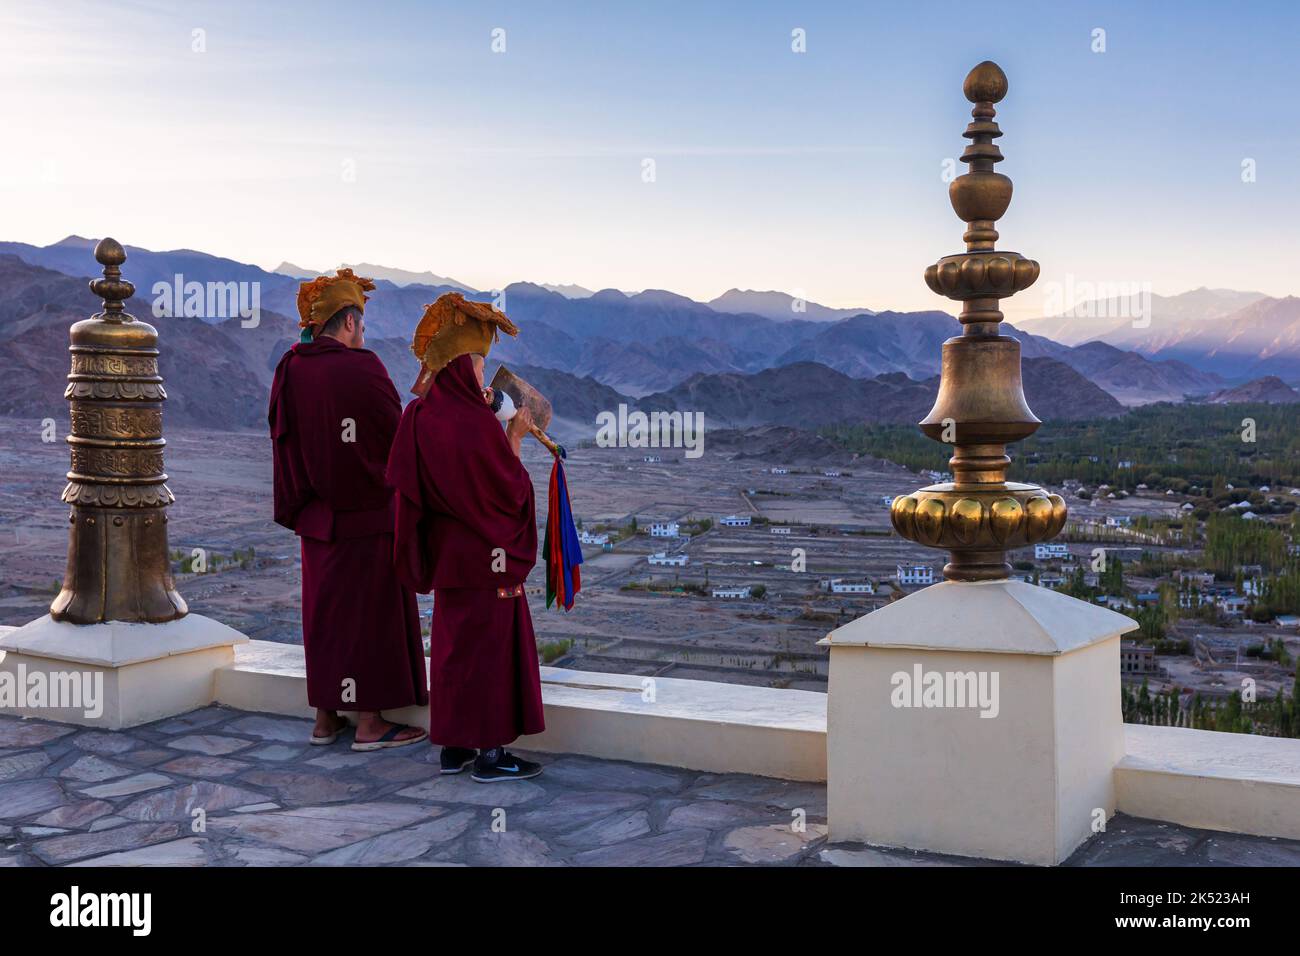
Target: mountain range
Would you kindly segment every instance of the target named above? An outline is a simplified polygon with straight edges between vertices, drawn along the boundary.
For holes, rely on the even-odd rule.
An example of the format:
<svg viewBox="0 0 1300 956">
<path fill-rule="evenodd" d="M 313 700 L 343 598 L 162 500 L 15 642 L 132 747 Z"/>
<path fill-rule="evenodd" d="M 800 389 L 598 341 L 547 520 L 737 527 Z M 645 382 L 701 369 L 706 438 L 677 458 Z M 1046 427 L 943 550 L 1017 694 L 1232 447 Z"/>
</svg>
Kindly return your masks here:
<svg viewBox="0 0 1300 956">
<path fill-rule="evenodd" d="M 697 373 L 661 392 L 636 398 L 590 376 L 510 360 L 511 368 L 548 395 L 558 414 L 553 432 L 563 441 L 592 436 L 597 413 L 626 404 L 631 410 L 703 410 L 708 427 L 743 427 L 768 424 L 807 428 L 840 422 L 914 422 L 926 414 L 938 389 L 938 377 L 917 380 L 897 371 L 869 379 L 856 378 L 816 362 L 797 362 L 752 373 L 725 372 Z M 166 411 L 169 422 L 226 429 L 263 428 L 272 372 L 279 357 L 297 338 L 297 324 L 285 316 L 263 310 L 257 327 L 245 328 L 237 316 L 215 324 L 186 316 L 153 320 L 164 338 L 159 365 L 169 393 Z M 82 280 L 29 265 L 12 256 L 0 256 L 0 377 L 9 385 L 0 396 L 0 414 L 59 418 L 68 365 L 67 332 L 69 325 L 87 315 L 95 301 Z M 1031 404 L 1043 418 L 1091 418 L 1122 414 L 1121 404 L 1070 367 L 1047 357 L 1024 359 L 1025 390 Z M 402 395 L 413 381 L 419 369 L 405 339 L 367 337 L 367 346 L 383 360 Z M 494 347 L 491 364 L 500 359 Z"/>
<path fill-rule="evenodd" d="M 1256 292 L 1201 288 L 1173 297 L 1151 295 L 1149 314 L 1134 316 L 1134 301 L 1113 298 L 1083 302 L 1065 314 L 1021 321 L 1021 329 L 1071 346 L 1100 342 L 1159 360 L 1173 361 L 1238 382 L 1273 375 L 1293 382 L 1300 381 L 1300 297 L 1272 298 Z"/>
<path fill-rule="evenodd" d="M 430 271 L 415 272 L 368 263 L 342 263 L 331 271 L 341 268 L 351 268 L 355 274 L 389 282 L 397 286 L 420 285 L 434 287 L 447 287 L 471 293 L 479 291 L 472 287 L 455 279 L 436 275 Z M 273 272 L 299 280 L 313 278 L 322 273 L 300 267 L 286 261 L 281 263 Z"/>
<path fill-rule="evenodd" d="M 492 360 L 508 363 L 551 395 L 563 426 L 589 429 L 596 412 L 625 402 L 634 407 L 703 410 L 711 424 L 742 426 L 765 424 L 807 427 L 839 421 L 917 421 L 931 406 L 943 341 L 961 330 L 949 313 L 836 310 L 807 302 L 803 314 L 790 309 L 795 300 L 783 293 L 730 291 L 709 304 L 658 289 L 628 294 L 611 288 L 581 296 L 522 281 L 505 287 L 503 305 L 522 333 L 493 347 Z M 296 304 L 298 276 L 310 274 L 287 263 L 276 272 L 191 250 L 161 252 L 129 247 L 124 273 L 138 288 L 127 309 L 164 334 L 163 373 L 169 383 L 168 420 L 217 427 L 261 427 L 272 369 L 280 354 L 297 339 Z M 0 242 L 0 372 L 10 387 L 0 399 L 0 413 L 48 415 L 59 398 L 67 371 L 67 326 L 99 309 L 84 280 L 98 273 L 92 240 L 72 237 L 47 247 Z M 1228 380 L 1190 359 L 1152 356 L 1094 340 L 1075 347 L 1004 324 L 1004 331 L 1021 339 L 1026 394 L 1041 419 L 1095 417 L 1122 413 L 1124 405 L 1227 394 L 1241 379 Z M 367 346 L 381 356 L 403 395 L 415 377 L 416 363 L 408 348 L 410 329 L 426 304 L 444 292 L 466 288 L 450 278 L 361 263 L 353 268 L 377 278 L 366 312 Z M 178 274 L 186 281 L 258 283 L 261 313 L 256 328 L 245 328 L 239 317 L 153 317 L 154 285 L 172 286 Z M 1257 341 L 1300 300 L 1256 298 L 1245 307 L 1258 334 L 1238 336 L 1238 352 Z M 1255 361 L 1286 363 L 1288 351 L 1269 338 L 1270 350 Z"/>
<path fill-rule="evenodd" d="M 715 311 L 734 314 L 755 314 L 777 321 L 790 321 L 798 319 L 806 319 L 812 321 L 834 321 L 863 314 L 872 315 L 874 311 L 863 308 L 832 308 L 794 297 L 784 292 L 743 290 L 733 288 L 707 303 Z"/>
</svg>

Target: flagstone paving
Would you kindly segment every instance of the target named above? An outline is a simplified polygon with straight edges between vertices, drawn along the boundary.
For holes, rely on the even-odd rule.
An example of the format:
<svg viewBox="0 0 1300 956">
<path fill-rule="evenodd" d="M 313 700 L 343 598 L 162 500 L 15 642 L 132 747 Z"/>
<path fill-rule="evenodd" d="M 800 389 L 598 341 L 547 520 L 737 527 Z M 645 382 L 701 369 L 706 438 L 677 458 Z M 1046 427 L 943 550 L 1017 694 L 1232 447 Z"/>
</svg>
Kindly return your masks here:
<svg viewBox="0 0 1300 956">
<path fill-rule="evenodd" d="M 988 862 L 826 841 L 825 786 L 732 774 L 714 774 L 568 755 L 535 755 L 547 768 L 540 777 L 524 782 L 480 785 L 465 775 L 439 776 L 436 748 L 426 744 L 372 753 L 352 753 L 349 733 L 329 748 L 306 746 L 310 722 L 214 706 L 126 731 L 87 730 L 0 715 L 0 866 L 340 866 L 359 865 L 470 866 L 636 865 L 971 866 Z M 1300 865 L 1300 842 L 1210 832 L 1119 816 L 1068 861 L 1082 866 Z"/>
</svg>

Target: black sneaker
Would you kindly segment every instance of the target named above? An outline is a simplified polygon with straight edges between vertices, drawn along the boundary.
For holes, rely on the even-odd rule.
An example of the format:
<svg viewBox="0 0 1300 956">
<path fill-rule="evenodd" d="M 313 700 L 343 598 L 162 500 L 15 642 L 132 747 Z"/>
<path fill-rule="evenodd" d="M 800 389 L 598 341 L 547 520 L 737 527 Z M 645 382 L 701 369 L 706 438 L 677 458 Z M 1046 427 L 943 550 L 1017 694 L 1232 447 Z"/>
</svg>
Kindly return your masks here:
<svg viewBox="0 0 1300 956">
<path fill-rule="evenodd" d="M 448 747 L 444 746 L 441 750 L 440 757 L 441 774 L 459 774 L 476 761 L 476 751 L 471 748 Z"/>
<path fill-rule="evenodd" d="M 474 781 L 485 783 L 512 780 L 520 780 L 538 776 L 543 770 L 541 764 L 522 759 L 502 748 L 492 748 L 481 752 L 474 762 L 474 768 L 471 776 Z"/>
</svg>

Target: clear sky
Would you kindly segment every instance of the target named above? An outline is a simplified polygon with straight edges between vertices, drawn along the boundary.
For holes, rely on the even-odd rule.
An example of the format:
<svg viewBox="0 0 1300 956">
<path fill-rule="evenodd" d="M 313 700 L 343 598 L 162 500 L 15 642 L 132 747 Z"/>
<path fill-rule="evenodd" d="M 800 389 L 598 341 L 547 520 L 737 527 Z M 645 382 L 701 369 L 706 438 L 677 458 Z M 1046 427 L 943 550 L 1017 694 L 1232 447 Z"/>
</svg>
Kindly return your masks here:
<svg viewBox="0 0 1300 956">
<path fill-rule="evenodd" d="M 315 270 L 354 260 L 449 275 L 484 289 L 521 279 L 627 289 L 665 288 L 706 300 L 731 287 L 788 290 L 832 306 L 910 309 L 949 307 L 922 282 L 925 265 L 960 248 L 961 226 L 948 206 L 942 163 L 960 154 L 969 110 L 960 86 L 971 65 L 992 58 L 1008 72 L 1011 92 L 999 107 L 1004 164 L 1017 190 L 999 243 L 1042 262 L 1040 284 L 1008 304 L 1009 318 L 1041 314 L 1048 282 L 1146 282 L 1165 295 L 1204 285 L 1299 294 L 1300 211 L 1300 2 L 1080 3 L 577 3 L 62 2 L 6 0 L 0 10 L 5 146 L 0 152 L 0 238 L 46 244 L 74 232 L 159 249 L 189 247 L 271 267 L 286 259 Z M 806 53 L 791 51 L 794 29 L 806 31 Z M 1256 182 L 1241 181 L 1245 159 L 1254 160 Z M 505 52 L 492 51 L 495 28 L 504 30 Z M 1105 30 L 1105 52 L 1093 52 L 1096 28 Z M 654 182 L 644 182 L 644 160 L 654 160 Z"/>
</svg>

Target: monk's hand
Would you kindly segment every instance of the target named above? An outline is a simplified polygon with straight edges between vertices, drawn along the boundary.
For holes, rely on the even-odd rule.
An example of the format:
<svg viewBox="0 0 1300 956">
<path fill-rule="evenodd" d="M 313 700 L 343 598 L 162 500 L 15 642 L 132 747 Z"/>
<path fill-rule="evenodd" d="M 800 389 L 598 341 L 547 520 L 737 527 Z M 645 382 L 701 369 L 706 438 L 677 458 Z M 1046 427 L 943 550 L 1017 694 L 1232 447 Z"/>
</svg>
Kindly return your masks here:
<svg viewBox="0 0 1300 956">
<path fill-rule="evenodd" d="M 492 405 L 494 398 L 494 393 L 492 387 L 484 387 L 482 390 L 482 394 L 486 404 L 490 406 Z"/>
<path fill-rule="evenodd" d="M 506 429 L 506 435 L 515 454 L 519 455 L 523 438 L 531 430 L 533 423 L 531 413 L 526 406 L 520 406 L 515 415 L 508 423 Z"/>
</svg>

